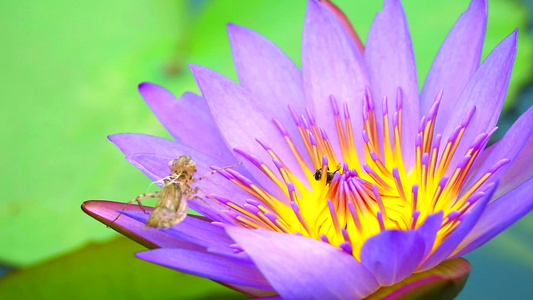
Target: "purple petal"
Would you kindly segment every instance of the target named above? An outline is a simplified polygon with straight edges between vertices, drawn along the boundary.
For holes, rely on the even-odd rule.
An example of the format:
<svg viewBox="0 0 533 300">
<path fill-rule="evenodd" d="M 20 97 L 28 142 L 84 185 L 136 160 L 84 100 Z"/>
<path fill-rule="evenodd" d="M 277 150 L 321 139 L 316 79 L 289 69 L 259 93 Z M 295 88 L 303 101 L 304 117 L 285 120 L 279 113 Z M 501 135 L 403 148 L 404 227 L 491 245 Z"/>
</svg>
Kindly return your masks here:
<svg viewBox="0 0 533 300">
<path fill-rule="evenodd" d="M 183 145 L 171 140 L 145 134 L 135 133 L 121 133 L 108 136 L 108 139 L 112 142 L 127 156 L 140 153 L 147 153 L 167 157 L 173 159 L 185 154 L 193 156 L 195 156 L 198 151 L 202 157 L 206 155 L 197 150 Z M 189 151 L 194 151 L 190 155 Z"/>
<path fill-rule="evenodd" d="M 477 200 L 473 207 L 459 218 L 461 222 L 453 231 L 438 247 L 422 265 L 419 269 L 419 271 L 427 270 L 437 265 L 441 262 L 449 257 L 459 244 L 471 230 L 477 222 L 486 207 L 494 192 L 496 186 L 492 186 L 481 199 Z"/>
<path fill-rule="evenodd" d="M 169 175 L 171 171 L 168 166 L 168 162 L 173 159 L 169 156 L 162 156 L 151 154 L 134 154 L 126 157 L 126 161 L 127 160 L 136 167 L 144 173 L 153 182 L 162 187 L 163 183 L 162 179 Z"/>
<path fill-rule="evenodd" d="M 255 297 L 250 299 L 270 299 L 275 300 L 280 299 L 282 298 L 276 298 L 277 293 L 272 290 L 268 290 L 270 291 L 249 287 L 240 285 L 230 284 L 226 282 L 226 283 L 223 284 L 235 290 L 254 296 Z"/>
<path fill-rule="evenodd" d="M 150 248 L 166 247 L 177 248 L 181 248 L 193 250 L 201 250 L 205 248 L 196 244 L 175 238 L 159 230 L 152 228 L 143 228 L 144 224 L 125 215 L 121 215 L 117 220 L 118 211 L 125 209 L 125 204 L 116 202 L 97 200 L 85 201 L 82 206 L 83 211 L 99 221 L 140 244 Z M 128 209 L 137 211 L 144 214 L 137 205 L 129 205 Z M 149 212 L 153 209 L 147 206 L 145 211 Z"/>
<path fill-rule="evenodd" d="M 332 109 L 329 99 L 332 94 L 340 103 L 347 102 L 351 111 L 354 134 L 361 134 L 363 126 L 360 116 L 365 87 L 369 85 L 361 55 L 354 41 L 336 17 L 325 7 L 317 1 L 309 0 L 306 13 L 302 44 L 302 65 L 304 86 L 308 103 L 312 108 L 318 125 L 324 128 L 332 142 L 336 154 L 341 155 L 334 120 L 331 115 Z M 357 149 L 363 149 L 363 144 L 360 138 L 355 139 Z M 360 150 L 358 155 L 362 158 L 364 153 Z"/>
<path fill-rule="evenodd" d="M 295 64 L 273 43 L 253 30 L 233 24 L 228 24 L 228 32 L 235 66 L 239 80 L 241 86 L 251 92 L 251 93 L 257 101 L 270 106 L 269 110 L 282 112 L 283 118 L 279 120 L 285 123 L 288 130 L 294 128 L 292 119 L 287 108 L 290 105 L 298 111 L 303 113 L 305 109 L 305 97 L 304 97 L 302 76 L 301 72 Z M 298 134 L 297 130 L 293 133 Z"/>
<path fill-rule="evenodd" d="M 205 248 L 212 248 L 222 252 L 234 253 L 230 247 L 230 245 L 235 243 L 226 233 L 222 228 L 214 226 L 210 221 L 204 218 L 190 215 L 181 222 L 168 229 L 159 229 L 159 231 L 173 237 L 178 240 L 183 240 L 187 242 L 201 246 Z M 136 210 L 129 210 L 124 211 L 124 215 L 133 219 L 144 225 L 148 218 L 149 214 Z M 168 239 L 172 239 L 169 236 Z"/>
<path fill-rule="evenodd" d="M 343 11 L 336 5 L 330 0 L 317 0 L 322 4 L 331 12 L 335 15 L 335 16 L 343 25 L 346 30 L 350 36 L 355 42 L 360 52 L 363 53 L 364 49 L 364 45 L 358 35 L 349 19 Z"/>
<path fill-rule="evenodd" d="M 262 105 L 264 110 L 274 112 L 272 116 L 279 120 L 293 139 L 298 148 L 305 149 L 296 126 L 288 108 L 290 106 L 297 112 L 301 113 L 305 112 L 305 97 L 303 89 L 302 73 L 294 63 L 273 43 L 253 30 L 233 24 L 227 24 L 228 32 L 235 66 L 239 80 L 241 86 L 252 93 L 254 99 Z"/>
<path fill-rule="evenodd" d="M 214 118 L 226 142 L 230 149 L 241 148 L 252 153 L 261 159 L 270 167 L 274 168 L 271 157 L 255 139 L 257 138 L 268 143 L 277 154 L 298 177 L 304 181 L 306 177 L 300 168 L 290 149 L 272 121 L 278 114 L 255 100 L 248 92 L 224 76 L 207 68 L 201 66 L 191 65 L 190 67 L 197 83 L 210 108 Z M 259 170 L 252 165 L 245 164 L 248 170 L 269 192 L 276 194 L 276 196 L 283 197 L 283 194 L 275 184 Z M 278 107 L 278 110 L 286 109 Z"/>
<path fill-rule="evenodd" d="M 215 165 L 224 166 L 228 165 L 225 162 L 210 156 L 198 150 L 170 140 L 145 134 L 131 133 L 123 133 L 108 136 L 108 138 L 125 154 L 127 158 L 131 158 L 142 153 L 146 158 L 149 154 L 153 156 L 153 162 L 149 163 L 145 159 L 144 170 L 141 168 L 152 180 L 158 180 L 169 175 L 170 171 L 168 166 L 168 162 L 182 155 L 188 155 L 192 157 L 196 163 L 198 168 L 198 174 L 203 174 L 211 171 L 210 166 Z M 231 163 L 238 163 L 235 159 Z M 158 177 L 153 178 L 154 174 Z"/>
<path fill-rule="evenodd" d="M 501 179 L 500 182 L 499 188 L 496 190 L 494 198 L 497 198 L 506 193 L 515 187 L 528 180 L 533 176 L 533 136 L 531 136 L 526 142 L 524 146 L 518 155 L 514 160 L 510 166 Z"/>
<path fill-rule="evenodd" d="M 250 256 L 254 262 L 276 291 L 285 299 L 345 299 L 362 298 L 368 295 L 378 288 L 378 284 L 370 272 L 363 267 L 354 257 L 326 243 L 305 237 L 261 230 L 249 230 L 231 226 L 226 227 L 228 233 Z"/>
<path fill-rule="evenodd" d="M 410 34 L 402 5 L 399 0 L 385 0 L 382 12 L 377 13 L 369 32 L 364 54 L 364 58 L 371 84 L 373 98 L 376 103 L 375 107 L 377 120 L 381 124 L 382 110 L 381 102 L 385 96 L 388 100 L 388 111 L 391 116 L 396 109 L 396 101 L 398 88 L 402 88 L 402 154 L 406 167 L 412 167 L 414 160 L 414 143 L 419 120 L 419 110 L 418 87 L 416 69 Z"/>
<path fill-rule="evenodd" d="M 520 117 L 511 127 L 499 142 L 496 147 L 484 161 L 475 174 L 471 178 L 465 186 L 465 190 L 471 186 L 489 170 L 494 164 L 503 159 L 508 159 L 512 162 L 519 154 L 533 132 L 533 105 L 523 114 Z M 504 174 L 511 165 L 512 164 L 507 164 L 499 169 L 496 173 L 491 176 L 492 181 L 497 180 Z M 502 187 L 501 182 L 499 187 Z"/>
<path fill-rule="evenodd" d="M 169 91 L 155 84 L 146 82 L 139 85 L 139 91 L 142 96 L 150 108 L 162 124 L 177 141 L 190 147 L 199 150 L 224 162 L 229 163 L 234 161 L 233 155 L 227 148 L 222 139 L 205 101 L 203 98 L 191 92 L 186 92 L 178 99 Z"/>
<path fill-rule="evenodd" d="M 230 258 L 213 254 L 203 252 L 180 249 L 163 248 L 159 249 L 136 253 L 136 257 L 180 271 L 218 281 L 257 288 L 265 290 L 271 290 L 269 283 L 254 265 Z"/>
<path fill-rule="evenodd" d="M 533 209 L 533 193 L 531 192 L 533 188 L 533 178 L 530 179 L 516 187 L 512 190 L 500 197 L 490 203 L 487 207 L 477 223 L 461 243 L 457 249 L 461 249 L 455 253 L 454 257 L 461 256 L 481 246 L 517 221 L 528 213 Z"/>
<path fill-rule="evenodd" d="M 428 216 L 423 224 L 416 229 L 416 232 L 423 237 L 425 246 L 425 250 L 423 256 L 425 259 L 432 249 L 438 231 L 442 223 L 443 217 L 443 213 L 444 212 L 440 211 L 436 213 Z"/>
<path fill-rule="evenodd" d="M 442 136 L 447 139 L 459 124 L 460 125 L 467 112 L 475 106 L 476 110 L 472 117 L 459 145 L 456 151 L 459 155 L 454 155 L 449 166 L 456 166 L 459 160 L 461 159 L 475 137 L 494 128 L 498 119 L 505 97 L 516 52 L 516 40 L 517 32 L 515 31 L 507 37 L 493 50 L 474 74 L 462 93 L 452 110 L 454 113 L 450 115 L 447 121 L 448 122 L 443 132 Z M 440 153 L 442 153 L 446 143 L 441 143 Z"/>
<path fill-rule="evenodd" d="M 413 273 L 424 257 L 425 249 L 425 244 L 424 237 L 414 230 L 405 231 L 397 230 L 385 230 L 365 241 L 361 250 L 361 264 L 365 267 L 375 276 L 380 285 L 384 286 L 396 283 L 406 278 Z"/>
<path fill-rule="evenodd" d="M 420 97 L 420 110 L 422 114 L 427 115 L 437 95 L 442 88 L 444 92 L 440 105 L 435 127 L 435 133 L 441 133 L 442 132 L 450 115 L 461 93 L 473 74 L 478 69 L 485 32 L 487 16 L 487 4 L 485 0 L 475 0 L 470 3 L 469 7 L 458 19 L 442 44 L 428 73 Z"/>
</svg>

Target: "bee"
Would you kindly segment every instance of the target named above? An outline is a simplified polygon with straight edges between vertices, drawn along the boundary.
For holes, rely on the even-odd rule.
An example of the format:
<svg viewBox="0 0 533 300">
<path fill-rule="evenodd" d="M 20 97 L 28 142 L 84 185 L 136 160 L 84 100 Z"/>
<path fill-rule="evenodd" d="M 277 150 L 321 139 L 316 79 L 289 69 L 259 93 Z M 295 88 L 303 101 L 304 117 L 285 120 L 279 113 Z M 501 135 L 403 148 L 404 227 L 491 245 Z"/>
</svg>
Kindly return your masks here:
<svg viewBox="0 0 533 300">
<path fill-rule="evenodd" d="M 326 184 L 330 184 L 334 176 L 339 170 L 335 170 L 334 172 L 329 172 L 329 168 L 328 167 L 326 182 Z M 317 168 L 314 174 L 314 179 L 317 181 L 321 180 L 322 176 L 322 170 Z"/>
<path fill-rule="evenodd" d="M 199 181 L 206 177 L 222 170 L 235 167 L 242 163 L 231 166 L 218 169 L 198 178 L 193 178 L 197 170 L 195 161 L 189 156 L 183 155 L 169 162 L 169 167 L 171 171 L 170 175 L 163 179 L 163 186 L 161 190 L 142 194 L 127 202 L 123 210 L 129 205 L 136 202 L 143 211 L 147 213 L 144 207 L 141 203 L 142 200 L 152 198 L 158 198 L 157 203 L 146 222 L 145 227 L 169 228 L 183 221 L 187 215 L 187 199 L 199 199 L 203 201 L 203 199 L 196 195 L 200 189 L 199 187 L 192 187 L 191 184 Z M 115 222 L 121 214 L 120 212 L 111 223 Z"/>
</svg>

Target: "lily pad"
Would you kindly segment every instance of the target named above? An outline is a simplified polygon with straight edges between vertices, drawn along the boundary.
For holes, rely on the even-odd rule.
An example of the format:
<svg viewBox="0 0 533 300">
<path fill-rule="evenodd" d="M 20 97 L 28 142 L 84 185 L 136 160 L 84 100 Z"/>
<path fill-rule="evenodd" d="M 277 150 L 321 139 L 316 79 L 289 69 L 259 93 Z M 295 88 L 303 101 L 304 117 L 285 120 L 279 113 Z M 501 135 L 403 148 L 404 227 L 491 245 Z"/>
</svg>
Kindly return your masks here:
<svg viewBox="0 0 533 300">
<path fill-rule="evenodd" d="M 39 265 L 26 269 L 13 271 L 0 280 L 0 293 L 3 299 L 173 299 L 244 299 L 248 296 L 204 278 L 182 273 L 146 262 L 134 257 L 133 253 L 144 250 L 143 247 L 123 237 L 104 243 L 92 243 L 72 253 Z"/>
</svg>

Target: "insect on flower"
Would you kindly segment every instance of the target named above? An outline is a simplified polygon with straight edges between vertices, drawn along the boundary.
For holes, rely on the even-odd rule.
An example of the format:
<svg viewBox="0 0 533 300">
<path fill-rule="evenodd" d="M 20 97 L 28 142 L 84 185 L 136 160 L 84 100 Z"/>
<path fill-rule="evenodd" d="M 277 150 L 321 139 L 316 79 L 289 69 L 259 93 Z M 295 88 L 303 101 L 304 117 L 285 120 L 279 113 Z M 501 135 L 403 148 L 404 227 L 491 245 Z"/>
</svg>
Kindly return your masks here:
<svg viewBox="0 0 533 300">
<path fill-rule="evenodd" d="M 330 173 L 329 168 L 327 168 L 326 184 L 330 184 L 334 177 L 335 173 L 339 172 L 339 168 L 333 172 L 331 172 Z M 314 178 L 316 181 L 320 181 L 322 178 L 322 170 L 317 168 L 314 174 Z"/>
<path fill-rule="evenodd" d="M 169 167 L 172 173 L 163 179 L 163 186 L 161 190 L 142 194 L 127 202 L 124 209 L 136 201 L 143 212 L 147 213 L 140 201 L 145 199 L 158 198 L 156 205 L 146 222 L 145 227 L 169 228 L 183 221 L 187 215 L 187 199 L 198 199 L 204 201 L 201 197 L 194 195 L 201 189 L 198 187 L 192 187 L 191 184 L 200 181 L 206 177 L 222 170 L 235 167 L 242 163 L 239 163 L 235 165 L 217 169 L 198 178 L 194 178 L 194 175 L 197 171 L 196 162 L 189 156 L 183 155 L 169 162 Z M 120 213 L 111 223 L 115 222 L 122 213 Z"/>
</svg>

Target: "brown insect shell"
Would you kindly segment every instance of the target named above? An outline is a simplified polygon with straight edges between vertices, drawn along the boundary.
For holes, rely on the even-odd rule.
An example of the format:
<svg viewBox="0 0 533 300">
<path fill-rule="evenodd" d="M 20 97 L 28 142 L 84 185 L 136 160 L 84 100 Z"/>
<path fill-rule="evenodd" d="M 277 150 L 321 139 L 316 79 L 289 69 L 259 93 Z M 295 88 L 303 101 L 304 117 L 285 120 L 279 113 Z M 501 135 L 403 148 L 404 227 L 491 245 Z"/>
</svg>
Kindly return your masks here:
<svg viewBox="0 0 533 300">
<path fill-rule="evenodd" d="M 192 176 L 197 170 L 196 164 L 193 159 L 189 156 L 187 156 L 183 155 L 185 156 L 180 156 L 176 159 L 175 159 L 170 162 L 169 161 L 169 166 L 170 170 L 174 173 L 178 173 L 180 174 L 187 173 Z"/>
</svg>

